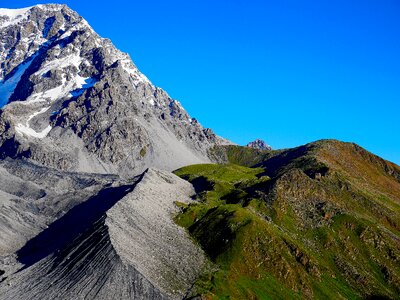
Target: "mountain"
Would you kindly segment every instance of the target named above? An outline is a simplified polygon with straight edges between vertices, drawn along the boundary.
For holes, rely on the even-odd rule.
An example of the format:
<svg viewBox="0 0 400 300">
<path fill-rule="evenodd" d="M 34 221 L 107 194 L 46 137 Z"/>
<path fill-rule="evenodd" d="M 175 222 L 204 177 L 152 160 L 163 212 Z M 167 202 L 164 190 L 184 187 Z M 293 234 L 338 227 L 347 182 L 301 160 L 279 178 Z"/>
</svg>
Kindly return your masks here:
<svg viewBox="0 0 400 300">
<path fill-rule="evenodd" d="M 190 117 L 180 104 L 161 89 L 154 86 L 135 66 L 128 55 L 117 50 L 110 41 L 97 35 L 84 19 L 66 5 L 36 5 L 18 10 L 0 9 L 0 208 L 0 299 L 76 299 L 80 297 L 86 299 L 178 299 L 183 297 L 202 268 L 206 260 L 203 251 L 196 246 L 184 230 L 173 222 L 171 216 L 180 210 L 174 203 L 177 199 L 188 203 L 194 191 L 190 184 L 167 172 L 181 166 L 193 163 L 209 162 L 208 151 L 211 146 L 231 143 L 217 136 L 209 129 L 203 128 L 196 119 Z"/>
<path fill-rule="evenodd" d="M 207 299 L 290 299 L 399 299 L 400 291 L 400 167 L 372 154 L 355 144 L 329 140 L 322 140 L 292 149 L 260 152 L 255 149 L 233 146 L 222 147 L 219 151 L 228 164 L 215 165 L 207 164 L 190 166 L 177 170 L 176 174 L 193 183 L 197 192 L 198 202 L 184 205 L 184 210 L 176 218 L 177 223 L 184 227 L 201 246 L 209 257 L 210 268 L 200 275 L 192 292 L 192 296 L 201 295 Z M 238 153 L 245 153 L 245 166 L 236 165 Z M 252 155 L 254 160 L 251 168 L 248 164 Z"/>
<path fill-rule="evenodd" d="M 17 166 L 13 161 L 7 160 L 0 165 L 1 183 L 0 192 L 2 207 L 0 213 L 0 231 L 2 237 L 0 247 L 0 299 L 82 299 L 181 299 L 203 266 L 205 259 L 203 252 L 189 239 L 183 229 L 174 224 L 169 215 L 179 212 L 174 203 L 176 199 L 189 203 L 193 190 L 191 185 L 171 174 L 150 169 L 138 176 L 124 181 L 113 175 L 69 173 L 21 162 Z"/>
<path fill-rule="evenodd" d="M 171 170 L 184 165 L 209 161 L 206 151 L 212 146 L 229 142 L 217 136 L 209 129 L 203 128 L 196 120 L 188 115 L 179 102 L 169 97 L 166 92 L 152 84 L 135 66 L 128 55 L 117 50 L 109 40 L 99 37 L 82 17 L 64 5 L 39 5 L 19 10 L 0 9 L 0 61 L 1 67 L 0 80 L 0 104 L 2 108 L 0 116 L 0 157 L 27 158 L 46 166 L 50 166 L 61 170 L 136 175 L 149 166 Z"/>
<path fill-rule="evenodd" d="M 265 141 L 258 139 L 255 140 L 247 144 L 246 146 L 252 148 L 260 150 L 272 150 L 272 147 L 265 143 Z"/>
<path fill-rule="evenodd" d="M 244 147 L 235 145 L 203 127 L 163 90 L 153 85 L 135 66 L 128 55 L 117 50 L 110 41 L 97 35 L 84 19 L 65 5 L 49 4 L 14 10 L 0 8 L 0 299 L 267 299 L 400 299 L 400 167 L 376 156 L 355 144 L 331 140 L 323 140 L 290 149 L 273 150 L 260 139 Z"/>
</svg>

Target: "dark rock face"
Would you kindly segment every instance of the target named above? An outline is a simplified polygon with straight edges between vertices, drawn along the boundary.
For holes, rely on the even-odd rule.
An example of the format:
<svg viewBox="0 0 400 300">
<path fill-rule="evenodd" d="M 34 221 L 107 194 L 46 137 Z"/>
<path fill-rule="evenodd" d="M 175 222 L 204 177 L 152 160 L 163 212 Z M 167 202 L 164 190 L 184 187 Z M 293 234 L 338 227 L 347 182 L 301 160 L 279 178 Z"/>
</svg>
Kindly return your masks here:
<svg viewBox="0 0 400 300">
<path fill-rule="evenodd" d="M 262 140 L 258 139 L 256 139 L 256 140 L 247 144 L 246 146 L 252 148 L 260 150 L 272 150 L 272 147 L 267 144 Z"/>
<path fill-rule="evenodd" d="M 1 156 L 17 157 L 21 154 L 42 164 L 64 170 L 124 174 L 138 174 L 148 166 L 171 170 L 184 165 L 209 161 L 206 150 L 215 145 L 230 143 L 215 135 L 210 129 L 205 129 L 183 109 L 179 102 L 169 97 L 166 92 L 152 84 L 135 66 L 128 55 L 117 50 L 109 40 L 99 37 L 82 17 L 64 5 L 40 5 L 28 9 L 18 10 L 1 10 L 4 20 L 0 22 L 0 63 L 2 67 L 0 75 L 0 103 L 4 112 L 0 117 L 0 146 Z M 18 148 L 9 150 L 9 141 Z"/>
</svg>

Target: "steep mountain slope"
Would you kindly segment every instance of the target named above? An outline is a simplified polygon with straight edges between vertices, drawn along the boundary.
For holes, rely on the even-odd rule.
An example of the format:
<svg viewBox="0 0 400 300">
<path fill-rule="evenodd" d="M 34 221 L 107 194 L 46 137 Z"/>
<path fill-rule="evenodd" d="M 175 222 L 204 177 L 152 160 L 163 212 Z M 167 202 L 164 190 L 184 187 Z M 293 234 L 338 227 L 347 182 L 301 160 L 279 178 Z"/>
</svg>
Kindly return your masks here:
<svg viewBox="0 0 400 300">
<path fill-rule="evenodd" d="M 178 299 L 196 297 L 223 299 L 285 299 L 289 298 L 350 299 L 385 297 L 396 299 L 400 294 L 400 168 L 353 144 L 324 140 L 291 149 L 271 150 L 259 139 L 247 147 L 233 146 L 190 117 L 178 102 L 153 85 L 134 65 L 128 55 L 117 50 L 109 40 L 99 37 L 82 17 L 64 5 L 39 5 L 19 10 L 0 9 L 0 299 Z M 175 172 L 181 178 L 167 172 L 194 163 Z M 220 164 L 197 164 L 212 161 Z"/>
<path fill-rule="evenodd" d="M 177 170 L 176 174 L 192 182 L 197 188 L 199 203 L 193 203 L 185 207 L 182 213 L 176 217 L 176 222 L 187 229 L 200 244 L 208 255 L 212 265 L 198 280 L 192 295 L 200 294 L 207 298 L 274 299 L 298 298 L 337 299 L 355 299 L 379 297 L 399 299 L 400 289 L 400 167 L 384 160 L 353 144 L 330 140 L 323 140 L 292 149 L 262 152 L 230 146 L 219 150 L 225 158 L 237 160 L 237 152 L 248 153 L 244 163 L 249 163 L 252 154 L 255 168 L 232 165 L 194 165 Z"/>
<path fill-rule="evenodd" d="M 189 198 L 194 192 L 190 184 L 171 174 L 151 169 L 127 182 L 103 175 L 64 174 L 60 179 L 60 172 L 32 165 L 29 170 L 20 170 L 25 173 L 26 193 L 22 195 L 21 206 L 13 208 L 19 218 L 9 214 L 10 209 L 1 209 L 0 235 L 9 237 L 2 244 L 0 286 L 0 299 L 182 299 L 203 267 L 205 260 L 203 252 L 190 240 L 183 229 L 174 224 L 171 217 L 179 211 L 174 202 L 178 199 L 186 203 L 193 201 Z M 37 185 L 44 187 L 40 198 L 33 202 L 31 197 L 38 198 L 34 192 Z M 6 232 L 10 230 L 22 240 L 16 245 L 9 242 L 19 241 Z M 12 165 L 6 163 L 6 170 L 15 174 L 18 170 L 13 169 Z M 56 194 L 55 190 L 60 190 L 61 185 L 69 192 Z M 10 202 L 17 206 L 20 202 L 10 197 Z M 8 193 L 15 194 L 20 190 L 12 188 Z M 31 231 L 25 230 L 32 225 Z"/>
<path fill-rule="evenodd" d="M 174 175 L 148 168 L 150 166 L 168 170 L 191 163 L 209 161 L 207 149 L 218 144 L 229 143 L 203 127 L 186 113 L 180 104 L 150 82 L 133 64 L 128 55 L 117 50 L 109 40 L 99 37 L 82 17 L 64 5 L 39 5 L 19 10 L 0 9 L 0 272 L 0 299 L 113 299 L 180 299 L 187 293 L 204 264 L 205 258 L 201 249 L 193 243 L 186 232 L 172 221 L 172 216 L 177 213 L 176 199 L 189 203 L 193 190 L 192 186 Z"/>
<path fill-rule="evenodd" d="M 135 66 L 128 55 L 117 50 L 108 39 L 100 38 L 82 17 L 64 5 L 39 5 L 29 8 L 17 10 L 0 9 L 0 59 L 1 69 L 0 80 L 0 156 L 5 157 L 25 157 L 45 165 L 63 170 L 107 173 L 138 174 L 148 166 L 171 169 L 191 163 L 208 162 L 207 149 L 214 145 L 228 143 L 208 129 L 204 129 L 195 119 L 190 118 L 178 101 L 172 99 L 161 89 L 154 86 Z"/>
<path fill-rule="evenodd" d="M 30 163 L 21 161 L 14 161 L 10 159 L 0 161 L 0 231 L 1 235 L 0 244 L 0 257 L 16 251 L 24 245 L 29 239 L 33 237 L 45 228 L 50 223 L 76 205 L 83 202 L 99 192 L 101 190 L 113 184 L 117 186 L 125 183 L 113 175 L 104 175 L 69 173 L 62 172 Z"/>
</svg>

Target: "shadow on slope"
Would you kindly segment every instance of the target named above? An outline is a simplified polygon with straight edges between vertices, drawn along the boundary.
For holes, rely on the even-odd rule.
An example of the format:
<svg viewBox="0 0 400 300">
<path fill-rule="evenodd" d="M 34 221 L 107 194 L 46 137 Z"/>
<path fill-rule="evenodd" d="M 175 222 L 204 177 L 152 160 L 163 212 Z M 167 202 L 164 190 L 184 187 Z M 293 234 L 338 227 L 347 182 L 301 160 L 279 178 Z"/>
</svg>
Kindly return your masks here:
<svg viewBox="0 0 400 300">
<path fill-rule="evenodd" d="M 112 207 L 121 199 L 133 190 L 135 186 L 141 179 L 143 175 L 136 177 L 134 183 L 115 187 L 108 187 L 102 190 L 96 195 L 93 196 L 86 201 L 76 206 L 69 211 L 62 217 L 54 222 L 46 229 L 25 244 L 17 253 L 19 261 L 25 265 L 24 269 L 29 267 L 57 250 L 59 250 L 64 246 L 76 238 L 86 229 L 91 226 L 98 220 Z"/>
</svg>

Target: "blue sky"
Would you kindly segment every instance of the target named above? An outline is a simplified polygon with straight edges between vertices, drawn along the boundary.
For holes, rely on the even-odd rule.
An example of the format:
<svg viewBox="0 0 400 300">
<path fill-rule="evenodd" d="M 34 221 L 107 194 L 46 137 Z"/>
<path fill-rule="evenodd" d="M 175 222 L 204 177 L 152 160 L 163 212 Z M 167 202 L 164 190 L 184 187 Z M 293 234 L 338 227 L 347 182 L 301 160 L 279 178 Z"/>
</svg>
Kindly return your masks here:
<svg viewBox="0 0 400 300">
<path fill-rule="evenodd" d="M 137 66 L 154 84 L 163 88 L 174 98 L 178 99 L 193 117 L 197 118 L 204 126 L 213 128 L 218 134 L 240 144 L 244 144 L 256 138 L 261 138 L 276 148 L 291 147 L 324 138 L 332 138 L 354 142 L 383 157 L 400 165 L 400 2 L 396 0 L 312 1 L 256 0 L 126 1 L 121 0 L 99 1 L 65 0 L 64 2 L 83 16 L 101 36 L 110 38 L 119 49 L 129 53 Z M 30 0 L 1 1 L 0 6 L 12 8 L 30 6 L 38 3 Z"/>
</svg>

